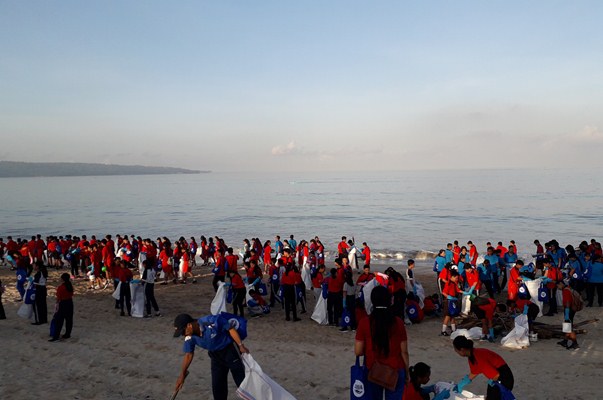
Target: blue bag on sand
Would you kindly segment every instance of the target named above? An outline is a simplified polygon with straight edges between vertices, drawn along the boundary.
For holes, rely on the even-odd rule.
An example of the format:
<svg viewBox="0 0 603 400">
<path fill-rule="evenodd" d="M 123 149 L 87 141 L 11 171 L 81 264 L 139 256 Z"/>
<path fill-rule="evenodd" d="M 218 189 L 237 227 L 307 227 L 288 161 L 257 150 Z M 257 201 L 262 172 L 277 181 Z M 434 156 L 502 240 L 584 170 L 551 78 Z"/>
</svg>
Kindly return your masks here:
<svg viewBox="0 0 603 400">
<path fill-rule="evenodd" d="M 280 285 L 277 293 L 277 296 L 280 300 L 281 304 L 283 301 L 283 287 L 281 286 Z"/>
<path fill-rule="evenodd" d="M 341 328 L 345 328 L 350 327 L 351 321 L 351 319 L 349 311 L 346 309 L 344 309 L 341 316 L 340 325 Z"/>
<path fill-rule="evenodd" d="M 538 290 L 538 299 L 540 302 L 547 303 L 549 302 L 549 292 L 547 288 L 543 285 L 541 285 Z"/>
<path fill-rule="evenodd" d="M 351 378 L 350 387 L 350 400 L 369 400 L 369 394 L 367 389 L 368 375 L 368 371 L 365 365 L 365 361 L 361 366 L 359 361 L 359 357 L 356 357 L 356 361 L 354 365 L 351 366 L 350 373 Z"/>
<path fill-rule="evenodd" d="M 268 293 L 267 287 L 265 283 L 264 282 L 260 282 L 257 287 L 258 291 L 258 293 L 262 296 L 266 296 Z"/>
<path fill-rule="evenodd" d="M 226 298 L 226 302 L 229 304 L 231 304 L 233 300 L 233 293 L 232 286 L 229 286 L 228 289 Z"/>
<path fill-rule="evenodd" d="M 299 285 L 295 285 L 295 290 L 296 302 L 300 302 L 304 301 L 304 293 L 302 289 Z"/>
<path fill-rule="evenodd" d="M 448 313 L 450 317 L 457 317 L 460 313 L 460 309 L 458 299 L 454 299 L 456 300 L 448 300 Z"/>
<path fill-rule="evenodd" d="M 511 391 L 504 386 L 500 383 L 495 381 L 494 384 L 499 388 L 501 396 L 500 395 L 501 400 L 516 400 L 516 398 Z"/>
<path fill-rule="evenodd" d="M 416 305 L 412 304 L 411 304 L 406 307 L 406 314 L 412 323 L 417 322 L 418 322 L 419 314 L 418 310 Z"/>
<path fill-rule="evenodd" d="M 526 300 L 530 299 L 530 294 L 527 286 L 523 283 L 519 286 L 518 291 L 518 295 L 519 299 Z"/>
</svg>

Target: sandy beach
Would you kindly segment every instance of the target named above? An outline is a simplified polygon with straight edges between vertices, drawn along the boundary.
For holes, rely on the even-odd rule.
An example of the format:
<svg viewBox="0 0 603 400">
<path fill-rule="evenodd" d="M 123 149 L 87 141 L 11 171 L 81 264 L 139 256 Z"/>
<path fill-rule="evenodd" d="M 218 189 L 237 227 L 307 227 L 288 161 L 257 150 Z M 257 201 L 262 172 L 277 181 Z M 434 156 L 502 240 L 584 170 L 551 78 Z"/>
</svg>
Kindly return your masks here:
<svg viewBox="0 0 603 400">
<path fill-rule="evenodd" d="M 115 308 L 110 289 L 89 291 L 85 280 L 76 281 L 74 328 L 71 339 L 53 343 L 47 342 L 49 325 L 35 326 L 16 315 L 17 308 L 14 272 L 3 266 L 0 276 L 7 289 L 2 299 L 8 319 L 0 321 L 1 352 L 0 399 L 168 399 L 178 374 L 182 357 L 182 339 L 171 338 L 173 317 L 182 311 L 198 317 L 208 313 L 213 294 L 210 277 L 201 278 L 198 284 L 156 286 L 156 296 L 163 316 L 148 319 L 121 317 Z M 286 322 L 282 311 L 277 309 L 267 316 L 249 320 L 247 346 L 264 371 L 299 399 L 349 399 L 349 369 L 354 361 L 353 349 L 354 333 L 341 333 L 337 328 L 320 326 L 310 319 L 311 311 L 301 316 L 302 322 Z M 576 351 L 569 351 L 556 345 L 556 340 L 540 340 L 525 350 L 507 350 L 496 343 L 478 342 L 476 346 L 494 349 L 508 362 L 515 376 L 515 394 L 518 399 L 593 399 L 598 397 L 603 368 L 601 322 L 586 326 L 588 333 L 579 337 L 581 348 Z M 441 325 L 440 318 L 427 318 L 423 323 L 407 327 L 411 365 L 422 360 L 432 367 L 432 382 L 458 380 L 468 372 L 468 363 L 453 351 L 450 339 L 438 336 Z M 211 398 L 209 359 L 205 352 L 198 348 L 187 380 L 179 395 L 178 400 Z M 49 320 L 54 307 L 54 295 L 60 273 L 53 270 L 50 274 L 48 289 Z M 420 268 L 417 274 L 429 293 L 433 292 L 432 275 L 427 268 Z M 585 308 L 577 315 L 576 321 L 600 317 L 602 308 Z M 479 377 L 466 389 L 478 394 L 485 394 L 486 379 Z M 561 317 L 540 317 L 541 322 L 561 324 Z M 230 379 L 230 398 L 236 398 L 234 385 Z M 197 269 L 195 273 L 208 273 L 207 268 Z M 313 309 L 314 302 L 311 298 L 309 310 Z"/>
</svg>

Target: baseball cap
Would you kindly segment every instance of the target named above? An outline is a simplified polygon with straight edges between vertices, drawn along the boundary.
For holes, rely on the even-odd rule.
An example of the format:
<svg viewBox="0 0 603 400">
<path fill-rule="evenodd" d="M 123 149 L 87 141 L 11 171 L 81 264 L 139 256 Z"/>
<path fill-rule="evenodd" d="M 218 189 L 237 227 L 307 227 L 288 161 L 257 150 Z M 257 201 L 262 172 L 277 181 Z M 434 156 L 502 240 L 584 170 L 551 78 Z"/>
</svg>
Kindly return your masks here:
<svg viewBox="0 0 603 400">
<path fill-rule="evenodd" d="M 188 324 L 193 322 L 195 320 L 188 314 L 180 314 L 175 318 L 174 323 L 174 332 L 173 337 L 178 337 L 184 334 L 186 327 Z"/>
</svg>

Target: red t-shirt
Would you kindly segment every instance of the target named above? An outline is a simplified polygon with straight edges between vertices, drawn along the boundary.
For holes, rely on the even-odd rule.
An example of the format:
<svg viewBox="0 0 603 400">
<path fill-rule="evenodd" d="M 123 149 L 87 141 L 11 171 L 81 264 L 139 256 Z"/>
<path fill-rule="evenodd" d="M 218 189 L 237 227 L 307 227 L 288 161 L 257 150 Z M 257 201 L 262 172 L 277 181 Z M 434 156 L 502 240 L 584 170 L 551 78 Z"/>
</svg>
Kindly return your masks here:
<svg viewBox="0 0 603 400">
<path fill-rule="evenodd" d="M 228 264 L 228 270 L 231 271 L 237 271 L 237 262 L 240 256 L 232 254 L 234 255 L 227 255 L 225 258 Z"/>
<path fill-rule="evenodd" d="M 442 292 L 443 295 L 455 297 L 460 293 L 457 283 L 450 281 L 445 284 L 443 289 Z"/>
<path fill-rule="evenodd" d="M 424 400 L 424 399 L 421 394 L 415 387 L 412 383 L 409 383 L 405 385 L 402 400 Z"/>
<path fill-rule="evenodd" d="M 481 288 L 481 283 L 479 279 L 479 275 L 478 271 L 473 268 L 472 268 L 468 270 L 465 270 L 466 278 L 467 283 L 469 287 L 472 287 L 476 283 L 475 290 L 480 290 Z"/>
<path fill-rule="evenodd" d="M 371 249 L 367 246 L 363 248 L 362 253 L 363 254 L 365 258 L 364 263 L 366 265 L 370 265 Z"/>
<path fill-rule="evenodd" d="M 272 250 L 270 246 L 266 246 L 263 251 L 263 256 L 264 264 L 271 264 L 271 252 Z"/>
<path fill-rule="evenodd" d="M 488 299 L 488 304 L 478 306 L 479 308 L 485 312 L 486 319 L 488 320 L 492 320 L 496 309 L 496 305 L 497 305 L 496 301 L 492 299 Z"/>
<path fill-rule="evenodd" d="M 469 362 L 470 372 L 475 375 L 483 374 L 489 379 L 494 379 L 499 373 L 497 369 L 507 364 L 506 363 L 503 358 L 493 351 L 486 349 L 477 348 L 473 350 L 473 355 L 475 359 L 474 363 Z"/>
<path fill-rule="evenodd" d="M 119 268 L 117 275 L 120 281 L 120 282 L 124 283 L 129 281 L 132 280 L 133 276 L 131 271 L 127 268 Z"/>
<path fill-rule="evenodd" d="M 573 303 L 573 296 L 569 288 L 564 288 L 562 291 L 562 304 L 564 308 L 571 308 L 571 307 Z"/>
<path fill-rule="evenodd" d="M 341 241 L 338 245 L 338 253 L 340 254 L 344 254 L 342 253 L 347 252 L 347 250 L 349 247 L 349 246 L 345 241 Z"/>
<path fill-rule="evenodd" d="M 231 281 L 233 289 L 240 289 L 245 288 L 245 285 L 241 276 L 237 273 L 232 276 Z"/>
<path fill-rule="evenodd" d="M 64 284 L 62 284 L 57 288 L 56 295 L 57 301 L 59 301 L 68 300 L 73 298 L 73 292 L 69 292 Z"/>
<path fill-rule="evenodd" d="M 367 368 L 370 369 L 376 360 L 383 364 L 399 370 L 405 368 L 405 364 L 401 354 L 401 343 L 407 340 L 406 330 L 403 322 L 399 317 L 395 317 L 393 326 L 389 329 L 389 354 L 387 357 L 380 353 L 373 347 L 373 343 L 370 326 L 371 317 L 362 319 L 359 323 L 356 335 L 356 340 L 364 342 L 364 352 Z"/>
<path fill-rule="evenodd" d="M 295 283 L 296 276 L 295 272 L 291 269 L 289 270 L 285 270 L 285 271 L 282 276 L 281 283 L 281 284 L 286 285 L 294 285 Z"/>
<path fill-rule="evenodd" d="M 323 275 L 321 272 L 317 272 L 314 278 L 312 278 L 312 284 L 314 288 L 321 288 L 321 285 L 323 281 Z"/>
</svg>

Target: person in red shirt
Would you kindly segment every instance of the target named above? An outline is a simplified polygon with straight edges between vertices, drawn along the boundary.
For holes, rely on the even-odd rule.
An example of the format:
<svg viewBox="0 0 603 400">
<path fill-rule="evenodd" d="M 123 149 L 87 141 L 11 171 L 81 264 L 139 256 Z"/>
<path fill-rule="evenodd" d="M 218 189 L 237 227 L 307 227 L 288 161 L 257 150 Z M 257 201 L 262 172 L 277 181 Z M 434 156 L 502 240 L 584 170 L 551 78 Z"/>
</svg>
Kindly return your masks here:
<svg viewBox="0 0 603 400">
<path fill-rule="evenodd" d="M 543 256 L 545 252 L 544 253 L 544 248 L 540 242 L 538 241 L 540 240 L 534 240 L 534 244 L 536 247 L 536 255 L 539 256 Z"/>
<path fill-rule="evenodd" d="M 173 283 L 176 283 L 176 279 L 173 271 L 172 262 L 173 262 L 171 244 L 169 241 L 163 241 L 163 248 L 160 253 L 159 256 L 161 263 L 162 270 L 164 274 L 164 282 L 161 283 L 161 285 L 167 285 L 168 279 L 172 279 Z"/>
<path fill-rule="evenodd" d="M 186 279 L 190 276 L 192 279 L 192 283 L 195 284 L 198 282 L 191 271 L 190 265 L 190 261 L 191 255 L 190 251 L 184 250 L 182 253 L 180 264 L 181 266 L 181 279 L 180 284 L 186 284 Z"/>
<path fill-rule="evenodd" d="M 457 392 L 462 392 L 463 388 L 470 383 L 477 375 L 483 374 L 488 380 L 487 393 L 486 398 L 489 400 L 501 400 L 501 394 L 499 386 L 501 385 L 509 391 L 513 390 L 514 382 L 513 373 L 503 358 L 493 351 L 486 349 L 474 349 L 472 340 L 466 338 L 465 336 L 459 335 L 454 339 L 453 344 L 456 353 L 462 357 L 468 358 L 470 371 L 457 385 Z"/>
<path fill-rule="evenodd" d="M 55 328 L 53 337 L 48 341 L 55 342 L 60 340 L 60 335 L 64 323 L 65 321 L 66 329 L 65 333 L 61 338 L 63 339 L 67 339 L 71 337 L 73 322 L 73 294 L 74 290 L 68 273 L 63 273 L 61 276 L 61 283 L 57 288 L 56 294 L 57 306 L 57 311 L 54 316 L 55 322 Z"/>
<path fill-rule="evenodd" d="M 215 259 L 215 265 L 212 271 L 214 273 L 214 277 L 212 282 L 215 292 L 217 292 L 218 286 L 218 282 L 224 282 L 226 274 L 226 260 L 224 256 L 223 252 L 217 250 L 214 255 Z"/>
<path fill-rule="evenodd" d="M 238 271 L 228 270 L 228 276 L 230 280 L 230 285 L 232 286 L 233 294 L 232 304 L 233 306 L 233 314 L 237 315 L 238 314 L 242 317 L 244 317 L 244 310 L 247 290 L 244 282 Z"/>
<path fill-rule="evenodd" d="M 523 280 L 520 274 L 520 269 L 524 266 L 524 262 L 522 260 L 518 260 L 514 265 L 509 271 L 508 290 L 508 300 L 517 300 L 518 293 L 519 287 L 522 284 Z"/>
<path fill-rule="evenodd" d="M 498 306 L 495 300 L 489 298 L 475 297 L 471 302 L 471 311 L 481 320 L 482 326 L 482 336 L 481 340 L 487 340 L 493 344 L 495 336 L 494 338 L 493 320 L 495 312 L 498 310 Z"/>
<path fill-rule="evenodd" d="M 422 362 L 420 362 L 409 368 L 410 381 L 408 383 L 405 387 L 402 400 L 422 400 L 429 399 L 429 393 L 435 390 L 433 389 L 426 390 L 426 388 L 421 388 L 421 385 L 425 385 L 430 381 L 431 369 L 428 365 Z M 450 389 L 445 389 L 438 394 L 431 400 L 442 400 L 450 398 Z"/>
<path fill-rule="evenodd" d="M 347 238 L 344 236 L 342 236 L 341 241 L 338 245 L 338 251 L 339 257 L 346 256 L 348 252 L 349 246 L 347 243 Z"/>
<path fill-rule="evenodd" d="M 119 267 L 118 276 L 120 284 L 120 293 L 119 304 L 121 312 L 120 311 L 120 316 L 125 316 L 124 309 L 124 302 L 129 316 L 131 316 L 131 299 L 130 282 L 132 281 L 133 277 L 131 270 L 127 268 L 125 263 L 121 259 L 118 265 Z"/>
<path fill-rule="evenodd" d="M 13 252 L 17 252 L 19 248 L 18 244 L 13 240 L 12 236 L 8 236 L 7 238 L 6 249 L 7 253 L 9 254 Z"/>
<path fill-rule="evenodd" d="M 363 242 L 362 245 L 363 245 L 362 252 L 362 258 L 363 256 L 365 266 L 370 266 L 371 256 L 371 250 L 369 246 L 368 246 L 366 242 Z"/>
<path fill-rule="evenodd" d="M 409 375 L 409 358 L 407 337 L 404 322 L 393 314 L 390 308 L 391 298 L 389 291 L 384 286 L 376 286 L 371 293 L 371 299 L 373 306 L 373 310 L 370 316 L 359 322 L 356 334 L 354 350 L 356 356 L 364 356 L 366 365 L 370 376 L 372 368 L 378 363 L 397 371 L 398 375 L 394 390 L 390 390 L 371 382 L 369 377 L 366 389 L 371 399 L 382 399 L 385 391 L 385 399 L 401 399 L 404 391 L 406 380 Z"/>
<path fill-rule="evenodd" d="M 475 267 L 477 263 L 477 259 L 479 255 L 479 254 L 476 247 L 472 242 L 473 241 L 468 241 L 467 244 L 469 248 L 469 253 L 470 261 L 471 265 Z"/>
<path fill-rule="evenodd" d="M 557 283 L 558 289 L 562 291 L 562 305 L 564 309 L 564 322 L 569 322 L 573 325 L 574 316 L 578 310 L 574 306 L 574 296 L 582 296 L 577 292 L 564 284 L 563 280 Z M 557 343 L 560 345 L 570 350 L 578 349 L 580 347 L 578 343 L 576 334 L 573 330 L 565 335 L 564 339 Z"/>
<path fill-rule="evenodd" d="M 458 271 L 455 269 L 449 269 L 449 278 L 444 285 L 442 290 L 443 304 L 444 318 L 442 328 L 441 336 L 450 336 L 447 330 L 448 324 L 450 324 L 452 333 L 456 330 L 456 321 L 455 316 L 451 315 L 449 304 L 451 302 L 456 302 L 458 308 L 460 303 L 458 299 L 459 294 L 461 293 L 458 285 L 459 277 Z M 442 272 L 443 272 L 447 269 L 445 268 Z"/>
<path fill-rule="evenodd" d="M 458 240 L 456 240 L 452 243 L 454 243 L 452 253 L 453 251 L 453 260 L 454 264 L 458 265 L 460 257 L 461 251 Z"/>
<path fill-rule="evenodd" d="M 503 243 L 499 241 L 497 246 L 495 249 L 495 250 L 500 251 L 500 257 L 503 258 L 504 258 L 504 256 L 507 252 L 508 251 L 506 247 L 504 247 Z"/>
<path fill-rule="evenodd" d="M 292 263 L 286 264 L 285 260 L 282 261 L 285 263 L 285 270 L 282 275 L 280 283 L 282 288 L 285 309 L 286 315 L 286 321 L 290 321 L 291 319 L 290 315 L 293 314 L 293 322 L 300 321 L 300 320 L 297 316 L 296 296 L 295 291 L 295 285 L 297 277 L 297 269 Z M 285 257 L 283 255 L 283 260 Z"/>
<path fill-rule="evenodd" d="M 239 259 L 239 256 L 234 254 L 234 251 L 232 247 L 227 248 L 226 262 L 228 263 L 228 270 L 231 271 L 238 271 L 238 268 L 237 263 Z"/>
</svg>

